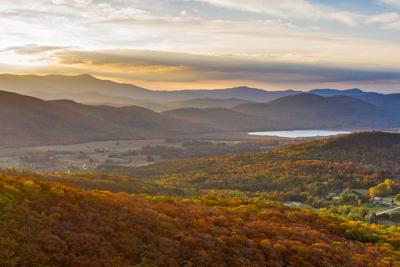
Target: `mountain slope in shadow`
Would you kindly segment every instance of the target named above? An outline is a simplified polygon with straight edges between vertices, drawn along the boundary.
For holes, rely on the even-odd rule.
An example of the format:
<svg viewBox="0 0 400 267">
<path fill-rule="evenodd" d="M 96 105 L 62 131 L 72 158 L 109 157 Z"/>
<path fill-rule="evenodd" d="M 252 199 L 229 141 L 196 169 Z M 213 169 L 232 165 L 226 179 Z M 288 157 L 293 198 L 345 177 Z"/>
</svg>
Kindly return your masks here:
<svg viewBox="0 0 400 267">
<path fill-rule="evenodd" d="M 90 106 L 77 103 L 69 100 L 45 101 L 35 98 L 7 92 L 0 91 L 0 133 L 1 137 L 0 146 L 64 144 L 100 140 L 160 138 L 171 135 L 213 131 L 203 126 L 170 118 L 144 108 L 134 106 L 117 108 L 108 106 Z"/>
</svg>

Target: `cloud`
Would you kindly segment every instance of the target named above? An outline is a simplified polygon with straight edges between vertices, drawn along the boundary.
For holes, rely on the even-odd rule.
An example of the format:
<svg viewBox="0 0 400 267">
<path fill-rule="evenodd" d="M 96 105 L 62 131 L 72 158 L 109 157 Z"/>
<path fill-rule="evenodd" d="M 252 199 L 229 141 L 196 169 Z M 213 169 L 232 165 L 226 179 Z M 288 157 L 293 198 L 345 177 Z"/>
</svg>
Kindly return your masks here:
<svg viewBox="0 0 400 267">
<path fill-rule="evenodd" d="M 400 0 L 378 0 L 379 3 L 385 4 L 391 6 L 395 8 L 400 8 Z"/>
<path fill-rule="evenodd" d="M 198 0 L 214 5 L 237 10 L 256 13 L 260 13 L 275 16 L 280 18 L 292 20 L 295 19 L 310 20 L 314 21 L 319 20 L 330 20 L 337 21 L 349 26 L 354 26 L 358 25 L 359 21 L 362 17 L 361 15 L 349 12 L 339 11 L 333 8 L 324 5 L 312 3 L 304 0 L 282 0 L 278 1 L 270 0 L 249 0 L 245 1 L 239 0 Z"/>
<path fill-rule="evenodd" d="M 381 14 L 373 16 L 372 16 L 365 22 L 368 24 L 377 24 L 386 29 L 393 30 L 400 30 L 400 14 L 393 12 L 390 12 Z"/>
<path fill-rule="evenodd" d="M 306 1 L 300 0 L 283 0 L 279 1 L 261 0 L 250 0 L 246 1 L 234 0 L 198 0 L 203 1 L 213 5 L 234 9 L 256 13 L 262 13 L 276 16 L 281 17 L 292 17 L 303 18 L 309 15 L 320 11 L 320 8 Z"/>
<path fill-rule="evenodd" d="M 0 25 L 5 25 L 0 35 L 0 64 L 33 70 L 34 66 L 45 73 L 53 72 L 72 73 L 85 72 L 133 81 L 158 83 L 158 88 L 163 88 L 166 83 L 185 86 L 186 81 L 198 86 L 232 80 L 245 83 L 258 82 L 265 84 L 275 83 L 293 83 L 344 81 L 365 81 L 370 77 L 381 81 L 395 77 L 400 65 L 400 59 L 396 56 L 400 48 L 397 35 L 393 30 L 399 30 L 399 12 L 394 9 L 398 1 L 384 0 L 386 13 L 380 14 L 371 9 L 347 9 L 352 3 L 340 5 L 335 1 L 298 0 L 160 0 L 42 0 L 38 1 L 2 0 L 0 4 Z M 379 0 L 370 0 L 367 4 L 371 5 Z M 2 67 L 2 71 L 7 71 L 7 67 Z M 356 70 L 361 66 L 363 70 Z M 164 52 L 151 52 L 147 50 Z"/>
<path fill-rule="evenodd" d="M 20 55 L 31 55 L 43 53 L 48 52 L 53 52 L 59 50 L 64 50 L 70 48 L 66 46 L 42 46 L 34 44 L 30 44 L 32 45 L 16 46 L 8 47 L 1 50 L 0 49 L 0 53 L 12 51 L 13 52 Z"/>
<path fill-rule="evenodd" d="M 152 51 L 132 50 L 79 51 L 73 51 L 56 52 L 59 63 L 64 66 L 78 67 L 92 71 L 100 71 L 104 74 L 107 73 L 117 75 L 123 73 L 125 78 L 138 79 L 145 79 L 153 81 L 184 82 L 200 82 L 204 80 L 226 80 L 253 81 L 263 83 L 299 84 L 310 83 L 355 82 L 400 80 L 400 72 L 368 70 L 332 67 L 315 64 L 304 64 L 266 60 L 262 60 L 255 58 L 231 56 L 212 56 L 181 53 L 172 53 Z"/>
</svg>

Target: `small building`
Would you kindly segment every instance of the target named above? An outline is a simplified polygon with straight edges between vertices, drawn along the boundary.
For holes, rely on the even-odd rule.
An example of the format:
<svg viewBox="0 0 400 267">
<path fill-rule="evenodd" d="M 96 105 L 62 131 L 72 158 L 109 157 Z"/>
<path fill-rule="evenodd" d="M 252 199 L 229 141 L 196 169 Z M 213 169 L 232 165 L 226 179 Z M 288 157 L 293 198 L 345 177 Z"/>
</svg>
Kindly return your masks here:
<svg viewBox="0 0 400 267">
<path fill-rule="evenodd" d="M 382 199 L 379 197 L 375 197 L 371 200 L 374 200 L 372 201 L 374 205 L 376 205 L 380 204 Z"/>
<path fill-rule="evenodd" d="M 283 205 L 288 206 L 301 208 L 304 207 L 304 204 L 300 202 L 290 201 L 286 201 L 288 202 L 284 202 Z"/>
</svg>

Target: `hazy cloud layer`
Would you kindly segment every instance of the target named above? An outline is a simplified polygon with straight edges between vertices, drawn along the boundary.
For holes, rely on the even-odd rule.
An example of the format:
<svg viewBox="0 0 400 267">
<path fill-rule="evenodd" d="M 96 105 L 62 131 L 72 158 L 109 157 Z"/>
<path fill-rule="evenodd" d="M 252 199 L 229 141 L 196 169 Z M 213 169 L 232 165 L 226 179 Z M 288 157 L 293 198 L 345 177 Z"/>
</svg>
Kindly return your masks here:
<svg viewBox="0 0 400 267">
<path fill-rule="evenodd" d="M 17 54 L 24 55 L 41 54 L 39 53 L 51 52 L 59 50 L 64 50 L 68 48 L 69 47 L 59 46 L 41 46 L 33 44 L 32 45 L 16 46 L 8 47 L 4 49 L 0 50 L 0 53 L 11 51 Z"/>
<path fill-rule="evenodd" d="M 400 10 L 400 1 L 398 0 L 378 0 L 379 2 L 390 5 L 396 8 L 399 8 Z"/>
<path fill-rule="evenodd" d="M 219 81 L 223 80 L 232 81 L 252 81 L 267 84 L 300 85 L 304 84 L 343 83 L 347 84 L 356 82 L 369 83 L 397 83 L 400 79 L 400 72 L 394 71 L 380 71 L 364 69 L 341 68 L 312 64 L 289 63 L 264 59 L 233 56 L 212 56 L 136 50 L 85 51 L 72 51 L 57 52 L 55 56 L 61 65 L 76 67 L 93 71 L 102 70 L 101 75 L 117 76 L 121 73 L 124 73 L 123 77 L 133 80 L 143 79 L 155 82 L 175 82 L 198 83 L 205 81 Z"/>
</svg>

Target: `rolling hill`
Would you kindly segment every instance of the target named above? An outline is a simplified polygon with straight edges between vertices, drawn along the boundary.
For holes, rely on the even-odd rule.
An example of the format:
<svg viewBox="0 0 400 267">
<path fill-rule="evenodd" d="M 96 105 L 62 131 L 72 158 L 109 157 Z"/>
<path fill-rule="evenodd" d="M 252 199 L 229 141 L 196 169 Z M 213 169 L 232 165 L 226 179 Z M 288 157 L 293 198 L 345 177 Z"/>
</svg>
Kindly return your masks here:
<svg viewBox="0 0 400 267">
<path fill-rule="evenodd" d="M 133 139 L 160 138 L 171 135 L 209 131 L 206 127 L 192 123 L 179 121 L 140 107 L 133 106 L 127 107 L 93 106 L 83 105 L 69 100 L 45 101 L 35 98 L 7 92 L 0 91 L 0 133 L 2 137 L 0 141 L 0 146 L 13 146 L 75 143 L 98 140 Z"/>
<path fill-rule="evenodd" d="M 22 75 L 0 74 L 0 90 L 12 91 L 16 91 L 23 94 L 35 94 L 35 92 L 48 93 L 58 95 L 73 93 L 72 94 L 78 93 L 95 92 L 107 95 L 129 97 L 133 95 L 140 97 L 145 95 L 149 90 L 128 84 L 124 84 L 106 80 L 101 80 L 87 74 L 66 76 L 62 75 L 48 75 L 44 76 L 34 75 Z"/>
<path fill-rule="evenodd" d="M 389 178 L 400 179 L 400 167 L 398 163 L 400 159 L 400 134 L 396 134 L 376 132 L 365 132 L 300 144 L 281 148 L 268 152 L 249 153 L 240 155 L 231 155 L 216 157 L 208 157 L 157 164 L 138 168 L 124 168 L 105 166 L 100 167 L 99 171 L 114 172 L 154 182 L 167 187 L 179 189 L 189 193 L 212 190 L 231 190 L 245 192 L 269 199 L 283 201 L 299 201 L 318 208 L 330 206 L 333 200 L 329 197 L 329 193 L 340 192 L 347 188 L 358 188 L 367 189 Z"/>
<path fill-rule="evenodd" d="M 250 101 L 245 100 L 237 98 L 218 99 L 212 98 L 194 98 L 192 99 L 180 101 L 172 102 L 166 104 L 168 108 L 163 108 L 170 110 L 174 109 L 191 108 L 197 108 L 201 109 L 210 108 L 231 108 L 238 105 L 249 103 Z"/>
<path fill-rule="evenodd" d="M 278 99 L 287 96 L 303 93 L 302 91 L 291 90 L 279 91 L 268 91 L 244 86 L 224 89 L 210 90 L 189 90 L 167 91 L 151 90 L 143 88 L 130 84 L 120 83 L 108 80 L 102 80 L 86 74 L 70 76 L 60 75 L 48 75 L 44 76 L 34 75 L 22 75 L 0 74 L 0 90 L 15 92 L 40 98 L 47 100 L 64 99 L 68 99 L 83 103 L 96 104 L 105 104 L 119 106 L 126 105 L 124 106 L 136 105 L 160 111 L 169 109 L 190 107 L 199 108 L 230 108 L 233 101 L 244 101 L 264 103 Z M 368 102 L 388 111 L 398 114 L 400 105 L 400 94 L 385 94 L 373 92 L 366 92 L 359 89 L 340 90 L 334 89 L 315 89 L 309 91 L 309 93 L 326 97 L 333 96 L 348 96 Z"/>
<path fill-rule="evenodd" d="M 0 91 L 0 132 L 2 136 L 0 146 L 11 146 L 78 143 L 88 141 L 126 139 L 144 139 L 173 137 L 190 134 L 212 133 L 219 132 L 239 132 L 265 130 L 316 129 L 377 129 L 399 127 L 399 117 L 392 116 L 385 111 L 371 104 L 352 97 L 344 96 L 323 97 L 311 94 L 300 94 L 283 97 L 268 103 L 248 103 L 239 105 L 232 108 L 184 108 L 158 113 L 145 108 L 134 106 L 115 107 L 104 105 L 85 105 L 69 100 L 60 100 L 46 101 L 36 98 L 3 91 Z"/>
<path fill-rule="evenodd" d="M 234 198 L 217 198 L 213 195 L 187 199 L 180 199 L 163 197 L 135 196 L 124 193 L 117 194 L 104 191 L 89 191 L 62 184 L 48 182 L 34 178 L 0 174 L 0 181 L 0 237 L 0 266 L 7 266 L 273 266 L 397 266 L 399 259 L 399 234 L 394 230 L 377 228 L 327 215 L 283 206 L 272 202 L 245 200 Z"/>
<path fill-rule="evenodd" d="M 195 109 L 191 108 L 172 110 L 162 113 L 174 118 L 186 121 L 200 122 L 214 128 L 229 131 L 286 130 L 313 129 L 345 129 L 349 130 L 372 129 L 393 128 L 400 125 L 398 117 L 393 115 L 370 103 L 365 102 L 356 98 L 345 96 L 324 97 L 311 94 L 299 94 L 288 96 L 266 103 L 248 103 L 239 105 L 229 109 Z"/>
<path fill-rule="evenodd" d="M 205 98 L 218 99 L 231 99 L 233 98 L 240 99 L 251 102 L 266 102 L 283 97 L 300 93 L 301 92 L 293 90 L 277 91 L 268 91 L 256 88 L 253 88 L 245 86 L 241 86 L 239 87 L 229 88 L 225 89 L 205 90 L 192 90 L 170 91 L 165 91 L 161 92 L 161 96 L 168 98 L 187 99 Z"/>
<path fill-rule="evenodd" d="M 205 109 L 193 108 L 184 108 L 163 112 L 162 114 L 170 118 L 176 119 L 182 121 L 199 123 L 200 124 L 207 125 L 209 128 L 222 130 L 223 131 L 232 131 L 230 132 L 251 130 L 256 128 L 262 126 L 257 124 L 261 121 L 251 115 L 247 115 L 237 111 L 229 109 L 217 108 L 209 108 Z"/>
<path fill-rule="evenodd" d="M 268 91 L 244 86 L 224 89 L 210 90 L 189 90 L 167 91 L 151 90 L 143 88 L 130 84 L 118 83 L 113 81 L 98 79 L 90 75 L 77 75 L 73 76 L 57 75 L 48 75 L 44 76 L 32 75 L 22 75 L 0 74 L 0 90 L 9 91 L 40 98 L 45 100 L 68 99 L 82 103 L 93 104 L 105 104 L 113 106 L 130 106 L 135 105 L 151 109 L 155 111 L 162 111 L 181 108 L 230 108 L 234 106 L 248 102 L 266 103 L 283 97 L 295 95 L 303 93 L 302 91 L 288 90 L 282 91 Z M 335 96 L 347 96 L 359 99 L 372 104 L 393 115 L 400 116 L 400 94 L 384 94 L 373 92 L 365 92 L 359 89 L 340 90 L 332 89 L 315 89 L 308 92 L 309 93 L 326 97 Z"/>
<path fill-rule="evenodd" d="M 350 96 L 372 104 L 391 114 L 398 116 L 400 115 L 400 93 L 389 94 L 385 94 L 373 92 L 365 92 L 361 90 L 356 88 L 356 89 L 343 90 L 327 89 L 319 89 L 311 90 L 310 93 L 322 96 L 336 96 L 341 95 Z"/>
<path fill-rule="evenodd" d="M 365 92 L 360 89 L 356 88 L 352 88 L 354 89 L 341 90 L 335 89 L 314 89 L 309 91 L 308 93 L 309 93 L 322 96 L 325 97 L 337 96 L 339 95 L 346 96 L 350 96 L 355 97 L 367 94 L 378 94 L 376 93 L 369 93 Z"/>
<path fill-rule="evenodd" d="M 265 122 L 264 125 L 269 125 L 269 129 L 337 129 L 378 128 L 392 127 L 398 123 L 395 117 L 381 109 L 371 104 L 352 97 L 344 96 L 323 97 L 312 94 L 300 94 L 286 97 L 285 97 L 266 103 L 253 103 L 240 105 L 233 108 L 235 110 L 245 114 L 258 117 L 262 117 Z"/>
<path fill-rule="evenodd" d="M 93 138 L 107 138 L 109 133 L 106 130 L 106 126 L 97 122 L 85 115 L 47 102 L 39 99 L 6 92 L 0 92 L 0 119 L 1 145 L 33 145 L 45 143 L 63 143 L 74 142 L 79 140 L 84 141 Z"/>
</svg>

